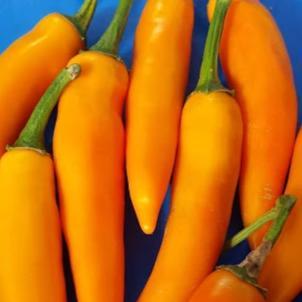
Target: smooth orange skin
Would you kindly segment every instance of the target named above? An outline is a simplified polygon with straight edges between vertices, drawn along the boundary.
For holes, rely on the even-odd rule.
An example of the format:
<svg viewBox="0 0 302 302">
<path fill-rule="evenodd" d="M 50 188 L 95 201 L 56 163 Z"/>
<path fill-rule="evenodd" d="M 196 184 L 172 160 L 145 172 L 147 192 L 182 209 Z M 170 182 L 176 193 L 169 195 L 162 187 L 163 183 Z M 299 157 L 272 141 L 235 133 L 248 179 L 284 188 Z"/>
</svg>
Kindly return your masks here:
<svg viewBox="0 0 302 302">
<path fill-rule="evenodd" d="M 127 140 L 126 163 L 130 194 L 141 228 L 147 234 L 152 234 L 156 226 L 158 215 L 168 187 L 174 164 L 179 132 L 179 123 L 184 100 L 189 68 L 194 14 L 193 0 L 148 0 L 137 29 L 135 41 L 133 66 L 131 73 L 131 81 L 127 103 Z"/>
<path fill-rule="evenodd" d="M 18 148 L 4 154 L 0 162 L 0 235 L 1 239 L 0 258 L 0 301 L 7 302 L 15 302 L 19 301 L 26 302 L 66 302 L 66 298 L 62 254 L 62 245 L 60 223 L 55 194 L 54 168 L 51 158 L 47 155 L 42 155 L 35 151 Z"/>
<path fill-rule="evenodd" d="M 301 128 L 296 143 L 286 190 L 286 194 L 290 194 L 294 195 L 298 198 L 298 202 L 292 211 L 278 240 L 266 261 L 259 279 L 260 284 L 268 289 L 268 302 L 292 302 L 302 289 L 302 262 L 301 258 L 302 252 L 302 244 L 301 240 L 302 228 L 302 206 L 301 202 L 302 198 L 302 185 L 301 181 L 302 173 L 302 132 Z"/>
<path fill-rule="evenodd" d="M 179 147 L 173 181 L 171 208 L 162 244 L 152 273 L 138 301 L 143 302 L 186 302 L 194 290 L 213 269 L 221 251 L 224 242 L 232 207 L 235 190 L 239 174 L 242 137 L 242 123 L 240 111 L 237 102 L 228 94 L 219 92 L 209 94 L 195 93 L 191 95 L 185 105 L 182 117 Z"/>
<path fill-rule="evenodd" d="M 17 40 L 6 49 L 0 56 L 0 84 L 0 156 L 5 152 L 5 146 L 15 140 L 28 119 L 34 108 L 44 92 L 58 73 L 74 55 L 76 55 L 80 49 L 84 47 L 84 43 L 76 27 L 67 19 L 61 15 L 55 13 L 47 16 L 40 21 L 33 30 Z"/>
<path fill-rule="evenodd" d="M 78 301 L 83 302 L 116 302 L 123 301 L 124 293 L 124 203 L 124 130 L 121 117 L 124 100 L 128 89 L 128 73 L 124 64 L 116 59 L 102 53 L 89 51 L 82 53 L 71 60 L 69 64 L 77 63 L 81 65 L 81 74 L 79 78 L 70 84 L 62 94 L 59 105 L 57 122 L 54 137 L 54 153 L 58 179 L 62 220 L 64 232 L 69 250 Z"/>
<path fill-rule="evenodd" d="M 216 2 L 216 0 L 209 0 L 207 7 L 207 13 L 210 20 L 212 19 L 214 13 Z M 257 2 L 260 0 L 251 0 L 249 1 Z M 233 1 L 235 0 L 231 0 Z"/>
<path fill-rule="evenodd" d="M 242 280 L 229 271 L 223 270 L 219 270 L 212 273 L 203 281 L 194 294 L 188 301 L 191 302 L 264 302 L 266 301 L 263 296 L 258 289 L 247 283 Z"/>
<path fill-rule="evenodd" d="M 242 215 L 245 227 L 249 225 L 274 206 L 275 200 L 283 191 L 294 145 L 297 121 L 297 99 L 291 66 L 286 47 L 279 30 L 272 16 L 259 1 L 251 0 L 233 0 L 226 17 L 221 44 L 221 57 L 222 65 L 227 77 L 230 87 L 234 89 L 243 115 L 244 128 L 243 155 L 239 189 Z M 253 249 L 260 243 L 269 225 L 268 224 L 250 237 L 250 244 Z M 210 8 L 215 5 L 210 3 Z"/>
</svg>

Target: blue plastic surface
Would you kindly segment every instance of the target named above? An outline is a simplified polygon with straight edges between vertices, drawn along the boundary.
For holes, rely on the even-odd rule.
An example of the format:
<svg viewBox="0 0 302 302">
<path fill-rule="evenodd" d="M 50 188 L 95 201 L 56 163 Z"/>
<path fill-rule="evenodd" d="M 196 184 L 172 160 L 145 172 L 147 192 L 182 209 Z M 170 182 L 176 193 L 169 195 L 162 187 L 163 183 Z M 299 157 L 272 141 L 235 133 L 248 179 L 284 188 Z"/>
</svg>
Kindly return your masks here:
<svg viewBox="0 0 302 302">
<path fill-rule="evenodd" d="M 129 200 L 127 202 L 126 227 L 126 258 L 127 262 L 126 277 L 126 302 L 134 302 L 142 288 L 151 269 L 162 237 L 166 215 L 168 211 L 168 198 L 163 208 L 156 233 L 150 237 L 143 235 L 139 228 Z M 66 14 L 73 14 L 80 6 L 83 0 L 0 0 L 0 53 L 4 50 L 10 43 L 33 27 L 38 20 L 48 13 L 57 11 Z M 302 37 L 302 0 L 263 0 L 262 2 L 270 9 L 282 31 L 292 60 L 299 97 L 302 93 L 302 49 L 301 45 Z M 190 79 L 188 87 L 188 92 L 192 90 L 196 83 L 208 24 L 205 14 L 205 8 L 206 0 L 195 0 L 196 16 L 193 44 L 193 50 Z M 108 24 L 119 0 L 101 0 L 91 27 L 88 34 L 88 43 L 90 44 L 96 41 Z M 133 39 L 135 29 L 141 11 L 146 0 L 135 0 L 124 38 L 122 42 L 120 54 L 130 68 Z M 219 263 L 238 263 L 248 251 L 247 244 L 242 244 L 231 252 L 223 255 Z M 233 234 L 241 228 L 241 224 L 238 207 L 235 203 L 232 222 L 228 233 Z M 71 278 L 66 267 L 68 277 L 69 301 L 75 301 Z M 302 119 L 302 106 L 300 106 L 300 123 Z M 302 296 L 295 301 L 302 301 Z"/>
</svg>

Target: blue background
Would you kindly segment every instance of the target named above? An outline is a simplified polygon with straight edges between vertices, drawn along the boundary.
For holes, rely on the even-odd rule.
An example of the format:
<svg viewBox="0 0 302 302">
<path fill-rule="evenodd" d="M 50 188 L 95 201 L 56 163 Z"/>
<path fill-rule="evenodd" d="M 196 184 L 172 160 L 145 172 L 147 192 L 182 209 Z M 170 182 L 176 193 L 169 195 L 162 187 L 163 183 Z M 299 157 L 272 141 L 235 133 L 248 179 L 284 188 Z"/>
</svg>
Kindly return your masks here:
<svg viewBox="0 0 302 302">
<path fill-rule="evenodd" d="M 166 215 L 168 211 L 168 196 L 162 211 L 156 233 L 152 236 L 146 236 L 140 231 L 129 200 L 127 202 L 126 227 L 126 256 L 127 260 L 126 277 L 126 302 L 134 302 L 142 288 L 151 269 L 162 237 Z M 38 20 L 48 13 L 57 11 L 66 14 L 73 14 L 80 6 L 83 0 L 0 0 L 0 53 L 4 50 L 10 43 L 33 27 Z M 280 27 L 286 41 L 293 65 L 299 97 L 302 92 L 302 4 L 302 0 L 263 0 L 262 2 L 270 9 Z M 196 83 L 208 24 L 205 13 L 206 0 L 195 0 L 196 16 L 193 43 L 193 51 L 188 92 L 192 90 Z M 94 43 L 103 32 L 110 21 L 119 0 L 100 0 L 95 17 L 88 33 L 88 45 Z M 144 4 L 146 0 L 135 0 L 124 38 L 121 45 L 120 54 L 130 68 L 131 58 L 134 31 Z M 247 243 L 243 243 L 231 252 L 222 255 L 219 263 L 238 263 L 248 251 Z M 233 234 L 241 228 L 241 224 L 238 207 L 235 203 L 229 235 Z M 71 277 L 68 265 L 67 253 L 65 251 L 66 269 L 70 301 L 75 301 Z M 302 115 L 302 105 L 300 111 L 300 122 Z M 48 138 L 50 140 L 51 127 L 50 126 Z M 302 301 L 302 297 L 296 301 Z"/>
</svg>

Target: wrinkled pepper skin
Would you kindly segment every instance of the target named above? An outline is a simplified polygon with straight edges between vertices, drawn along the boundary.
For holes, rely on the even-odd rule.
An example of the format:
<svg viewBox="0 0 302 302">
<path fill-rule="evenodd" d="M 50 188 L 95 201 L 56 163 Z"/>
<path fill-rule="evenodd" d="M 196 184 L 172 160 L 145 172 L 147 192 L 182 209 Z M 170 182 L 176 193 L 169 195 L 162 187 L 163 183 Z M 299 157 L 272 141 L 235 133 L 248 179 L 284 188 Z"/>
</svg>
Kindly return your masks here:
<svg viewBox="0 0 302 302">
<path fill-rule="evenodd" d="M 5 146 L 16 139 L 20 131 L 25 124 L 35 106 L 42 95 L 55 77 L 71 58 L 79 52 L 84 46 L 84 42 L 77 28 L 65 17 L 57 13 L 53 13 L 45 17 L 37 24 L 33 30 L 17 40 L 6 49 L 0 56 L 0 80 L 1 84 L 0 89 L 0 156 L 5 152 Z"/>
<path fill-rule="evenodd" d="M 251 0 L 233 0 L 226 17 L 222 38 L 220 55 L 223 69 L 230 87 L 236 91 L 236 97 L 240 105 L 243 116 L 244 128 L 243 155 L 239 189 L 242 217 L 245 226 L 249 225 L 273 206 L 277 197 L 282 194 L 293 150 L 295 138 L 297 121 L 297 99 L 292 70 L 286 47 L 280 32 L 273 18 L 266 8 L 259 1 Z M 259 244 L 268 227 L 268 224 L 250 237 L 250 244 L 253 249 Z M 209 10 L 211 16 L 215 0 L 210 0 Z"/>
<path fill-rule="evenodd" d="M 60 99 L 54 137 L 54 154 L 58 181 L 62 221 L 65 236 L 69 250 L 78 301 L 83 302 L 116 302 L 123 301 L 124 293 L 124 188 L 124 130 L 122 120 L 122 110 L 128 87 L 128 73 L 124 64 L 115 58 L 96 51 L 86 51 L 70 60 L 70 64 L 77 62 L 81 67 L 81 76 L 66 88 Z"/>
<path fill-rule="evenodd" d="M 212 271 L 222 249 L 231 213 L 234 195 L 239 175 L 242 138 L 242 124 L 241 115 L 238 104 L 229 94 L 222 92 L 213 92 L 208 94 L 195 92 L 189 98 L 185 105 L 182 116 L 179 146 L 172 187 L 171 208 L 162 244 L 155 264 L 149 280 L 138 301 L 143 302 L 182 302 L 187 301 L 201 281 Z"/>
<path fill-rule="evenodd" d="M 148 0 L 137 29 L 135 40 L 133 65 L 131 73 L 131 80 L 127 104 L 127 140 L 126 163 L 130 194 L 133 205 L 142 229 L 147 234 L 152 234 L 156 226 L 159 212 L 169 184 L 174 164 L 179 132 L 179 123 L 184 100 L 189 68 L 194 14 L 193 0 Z"/>
<path fill-rule="evenodd" d="M 27 302 L 66 302 L 65 288 L 62 257 L 62 245 L 59 215 L 56 203 L 55 192 L 54 167 L 50 156 L 26 148 L 17 148 L 4 154 L 0 162 L 0 234 L 1 238 L 0 259 L 0 300 L 4 302 L 14 302 L 18 301 Z"/>
<path fill-rule="evenodd" d="M 219 270 L 212 273 L 203 281 L 189 301 L 190 302 L 264 302 L 266 301 L 263 296 L 258 289 L 251 285 L 245 282 L 230 272 L 225 270 Z"/>
<path fill-rule="evenodd" d="M 267 300 L 270 302 L 288 302 L 293 301 L 295 297 L 299 294 L 302 289 L 302 263 L 301 259 L 302 249 L 301 239 L 302 227 L 302 206 L 301 202 L 302 198 L 302 185 L 301 181 L 302 161 L 302 131 L 301 128 L 297 139 L 286 190 L 286 193 L 294 195 L 298 198 L 298 202 L 292 211 L 281 235 L 265 263 L 261 275 L 260 273 L 259 283 L 263 286 L 268 289 L 268 293 Z"/>
</svg>

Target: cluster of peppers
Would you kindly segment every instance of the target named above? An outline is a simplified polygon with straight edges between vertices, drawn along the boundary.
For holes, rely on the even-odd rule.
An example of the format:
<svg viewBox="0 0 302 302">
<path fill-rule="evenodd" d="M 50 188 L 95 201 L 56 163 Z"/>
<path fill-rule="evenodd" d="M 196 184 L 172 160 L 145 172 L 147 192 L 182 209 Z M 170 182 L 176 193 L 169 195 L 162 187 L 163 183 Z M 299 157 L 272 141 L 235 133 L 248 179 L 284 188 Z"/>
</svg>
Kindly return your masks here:
<svg viewBox="0 0 302 302">
<path fill-rule="evenodd" d="M 118 302 L 124 299 L 124 232 L 125 164 L 131 199 L 141 227 L 146 234 L 152 234 L 156 226 L 158 215 L 173 172 L 171 207 L 163 240 L 152 273 L 138 300 L 144 302 L 230 301 L 235 302 L 291 302 L 302 288 L 301 245 L 298 240 L 302 227 L 302 205 L 298 202 L 292 211 L 296 199 L 302 198 L 302 131 L 298 134 L 296 145 L 297 101 L 290 61 L 281 35 L 270 13 L 256 0 L 209 0 L 208 15 L 211 21 L 198 83 L 196 88 L 184 103 L 189 68 L 194 12 L 193 0 L 148 0 L 136 31 L 133 65 L 130 78 L 126 67 L 117 53 L 133 0 L 121 0 L 111 23 L 98 42 L 85 51 L 85 35 L 95 10 L 97 0 L 85 0 L 78 13 L 71 17 L 55 14 L 48 15 L 30 32 L 16 41 L 0 55 L 1 78 L 0 97 L 0 235 L 0 300 L 4 302 L 67 302 L 62 259 L 61 226 L 68 247 L 78 302 Z M 227 244 L 232 247 L 248 237 L 253 250 L 240 265 L 221 267 L 212 272 L 224 245 L 236 188 L 238 182 L 242 216 L 246 228 Z M 53 159 L 45 150 L 44 135 L 49 116 L 59 100 L 58 113 L 53 140 Z M 232 91 L 223 86 L 218 77 L 218 55 L 219 49 L 222 66 Z M 281 197 L 290 163 L 291 167 L 285 192 Z M 56 188 L 58 192 L 59 210 L 56 204 Z M 18 90 L 14 82 L 20 78 Z M 125 124 L 123 117 L 124 106 L 126 110 Z"/>
</svg>

